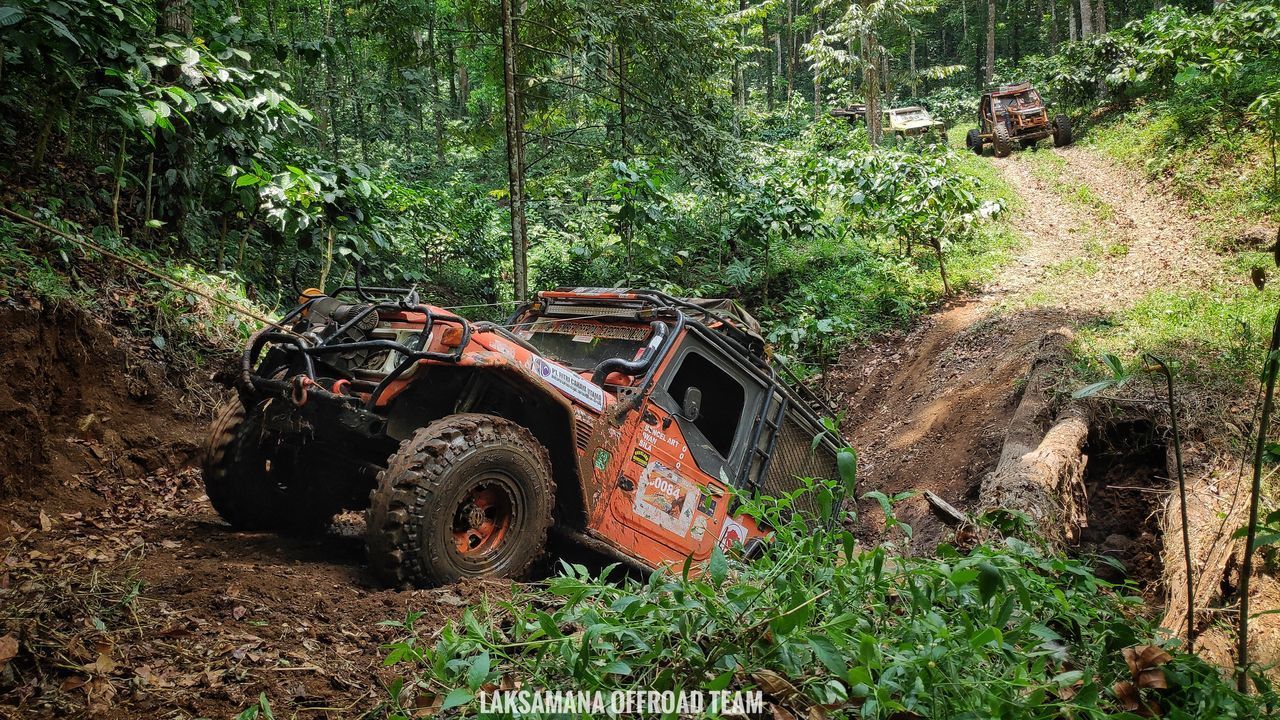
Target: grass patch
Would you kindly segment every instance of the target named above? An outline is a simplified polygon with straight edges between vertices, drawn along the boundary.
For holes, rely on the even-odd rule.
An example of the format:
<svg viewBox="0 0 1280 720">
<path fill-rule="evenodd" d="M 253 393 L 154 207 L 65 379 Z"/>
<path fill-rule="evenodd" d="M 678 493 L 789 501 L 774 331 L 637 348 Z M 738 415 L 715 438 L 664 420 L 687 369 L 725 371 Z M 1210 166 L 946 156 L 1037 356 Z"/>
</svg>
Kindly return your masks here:
<svg viewBox="0 0 1280 720">
<path fill-rule="evenodd" d="M 1178 364 L 1177 379 L 1189 401 L 1188 426 L 1198 425 L 1214 436 L 1221 431 L 1220 421 L 1252 398 L 1267 338 L 1280 302 L 1280 291 L 1270 288 L 1261 292 L 1251 286 L 1240 284 L 1199 291 L 1160 289 L 1147 293 L 1132 306 L 1107 319 L 1079 328 L 1074 349 L 1080 361 L 1077 373 L 1082 383 L 1101 378 L 1101 365 L 1095 359 L 1105 353 L 1113 354 L 1129 363 L 1138 362 L 1144 352 L 1154 352 Z"/>
<path fill-rule="evenodd" d="M 1280 199 L 1272 186 L 1268 150 L 1263 136 L 1246 128 L 1234 130 L 1210 127 L 1191 132 L 1180 126 L 1169 100 L 1145 104 L 1128 112 L 1107 114 L 1090 128 L 1083 142 L 1154 180 L 1162 181 L 1203 220 L 1203 239 L 1215 243 L 1229 239 L 1250 225 L 1280 222 Z"/>
</svg>

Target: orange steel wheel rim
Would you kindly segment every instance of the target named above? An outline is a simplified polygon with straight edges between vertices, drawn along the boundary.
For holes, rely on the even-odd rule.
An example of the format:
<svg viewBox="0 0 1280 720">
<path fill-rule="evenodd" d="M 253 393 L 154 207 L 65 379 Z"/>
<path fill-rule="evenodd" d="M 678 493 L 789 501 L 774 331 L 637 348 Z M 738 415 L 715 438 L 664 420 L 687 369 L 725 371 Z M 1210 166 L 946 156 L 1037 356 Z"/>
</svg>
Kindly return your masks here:
<svg viewBox="0 0 1280 720">
<path fill-rule="evenodd" d="M 464 557 L 475 557 L 489 553 L 500 545 L 512 523 L 512 504 L 510 496 L 500 486 L 484 484 L 473 488 L 464 496 L 455 513 L 452 534 L 457 552 Z"/>
</svg>

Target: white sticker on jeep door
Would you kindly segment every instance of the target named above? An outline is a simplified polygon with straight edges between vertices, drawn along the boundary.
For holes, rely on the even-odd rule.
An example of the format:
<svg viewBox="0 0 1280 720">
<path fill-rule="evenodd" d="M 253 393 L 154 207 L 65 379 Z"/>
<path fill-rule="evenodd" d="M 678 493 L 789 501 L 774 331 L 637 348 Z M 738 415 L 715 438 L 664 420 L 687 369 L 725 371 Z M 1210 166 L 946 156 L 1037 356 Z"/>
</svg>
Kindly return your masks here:
<svg viewBox="0 0 1280 720">
<path fill-rule="evenodd" d="M 640 476 L 633 508 L 636 514 L 677 536 L 684 537 L 688 532 L 693 520 L 695 509 L 702 495 L 696 486 L 682 478 L 669 468 L 655 461 L 648 464 Z"/>
<path fill-rule="evenodd" d="M 530 362 L 530 369 L 538 376 L 568 396 L 599 412 L 603 410 L 605 405 L 605 395 L 602 388 L 584 379 L 576 373 L 569 369 L 535 356 Z"/>
</svg>

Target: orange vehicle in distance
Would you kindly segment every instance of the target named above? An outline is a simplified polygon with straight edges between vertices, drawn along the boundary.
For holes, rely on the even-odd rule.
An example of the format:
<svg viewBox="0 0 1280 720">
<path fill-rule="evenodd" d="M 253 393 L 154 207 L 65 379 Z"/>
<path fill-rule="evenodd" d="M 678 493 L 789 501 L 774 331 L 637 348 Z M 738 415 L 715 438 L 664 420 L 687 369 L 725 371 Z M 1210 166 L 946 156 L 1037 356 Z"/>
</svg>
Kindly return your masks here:
<svg viewBox="0 0 1280 720">
<path fill-rule="evenodd" d="M 641 569 L 705 560 L 716 545 L 756 550 L 770 531 L 739 511 L 738 497 L 779 494 L 798 488 L 800 477 L 835 478 L 842 439 L 823 429 L 815 399 L 778 381 L 755 320 L 730 301 L 688 300 L 646 290 L 577 288 L 540 292 L 504 323 L 473 321 L 420 301 L 409 289 L 347 287 L 326 295 L 310 290 L 278 326 L 255 334 L 244 353 L 235 397 L 219 410 L 204 451 L 203 472 L 208 498 L 223 518 L 237 529 L 289 532 L 321 531 L 339 511 L 366 509 L 368 559 L 377 577 L 394 586 L 434 586 L 472 577 L 524 577 L 547 547 L 548 532 Z M 817 516 L 817 502 L 803 494 L 795 509 Z"/>
</svg>

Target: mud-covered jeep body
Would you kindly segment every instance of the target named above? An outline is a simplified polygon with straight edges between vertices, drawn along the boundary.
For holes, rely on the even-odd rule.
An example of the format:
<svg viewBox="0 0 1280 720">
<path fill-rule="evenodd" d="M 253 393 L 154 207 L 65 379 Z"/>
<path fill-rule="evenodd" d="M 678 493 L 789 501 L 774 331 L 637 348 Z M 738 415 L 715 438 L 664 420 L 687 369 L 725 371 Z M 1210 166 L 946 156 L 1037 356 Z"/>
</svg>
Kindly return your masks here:
<svg viewBox="0 0 1280 720">
<path fill-rule="evenodd" d="M 1033 146 L 1040 140 L 1052 137 L 1056 148 L 1068 145 L 1072 142 L 1072 127 L 1066 115 L 1056 115 L 1051 122 L 1046 107 L 1038 92 L 1028 83 L 1004 86 L 981 95 L 978 112 L 978 127 L 969 131 L 966 137 L 966 146 L 981 156 L 984 145 L 990 144 L 997 158 L 1010 155 L 1015 143 L 1024 148 Z"/>
<path fill-rule="evenodd" d="M 642 568 L 707 558 L 716 544 L 757 546 L 769 531 L 738 512 L 736 497 L 760 493 L 779 496 L 801 485 L 796 477 L 836 478 L 839 438 L 823 430 L 812 399 L 778 381 L 753 319 L 731 302 L 677 299 L 654 291 L 580 288 L 541 292 L 504 323 L 472 322 L 402 291 L 344 288 L 331 297 L 312 293 L 275 328 L 256 333 L 244 354 L 236 399 L 223 408 L 212 430 L 203 461 L 207 495 L 222 517 L 238 528 L 285 531 L 320 529 L 341 509 L 366 509 L 370 565 L 391 584 L 437 585 L 472 576 L 521 576 L 543 552 L 548 530 Z M 817 518 L 817 504 L 806 495 L 796 506 Z"/>
</svg>

